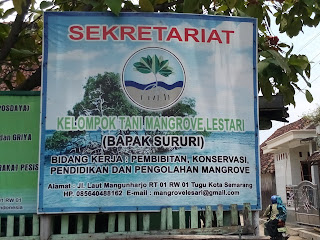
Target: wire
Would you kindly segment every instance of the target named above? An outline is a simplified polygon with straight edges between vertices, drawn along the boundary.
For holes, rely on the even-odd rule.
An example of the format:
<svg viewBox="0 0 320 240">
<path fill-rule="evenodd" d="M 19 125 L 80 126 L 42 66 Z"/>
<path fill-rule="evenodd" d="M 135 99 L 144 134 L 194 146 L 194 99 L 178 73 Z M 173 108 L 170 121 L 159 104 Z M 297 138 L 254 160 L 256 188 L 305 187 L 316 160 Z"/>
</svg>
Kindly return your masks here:
<svg viewBox="0 0 320 240">
<path fill-rule="evenodd" d="M 310 80 L 310 84 L 314 82 L 319 78 L 320 78 L 320 76 L 319 74 L 316 78 L 311 81 Z M 306 87 L 298 91 L 300 92 L 296 93 L 296 95 L 297 95 L 302 92 L 304 91 L 302 90 L 306 90 L 307 85 Z"/>
<path fill-rule="evenodd" d="M 312 42 L 316 39 L 314 38 L 318 38 L 316 37 L 320 36 L 320 30 L 316 35 L 311 38 L 306 44 L 305 42 L 305 45 L 299 49 L 297 53 L 300 53 L 302 49 L 303 49 L 307 46 Z"/>
</svg>

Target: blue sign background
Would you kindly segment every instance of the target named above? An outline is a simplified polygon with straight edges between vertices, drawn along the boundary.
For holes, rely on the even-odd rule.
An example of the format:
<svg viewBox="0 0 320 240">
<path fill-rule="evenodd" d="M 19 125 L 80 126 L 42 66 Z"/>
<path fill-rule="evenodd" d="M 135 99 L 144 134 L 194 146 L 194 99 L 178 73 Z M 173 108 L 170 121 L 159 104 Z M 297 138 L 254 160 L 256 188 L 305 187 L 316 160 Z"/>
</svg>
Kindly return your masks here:
<svg viewBox="0 0 320 240">
<path fill-rule="evenodd" d="M 124 13 L 118 17 L 105 13 L 55 13 L 45 12 L 41 143 L 38 213 L 124 211 L 154 211 L 169 206 L 174 208 L 211 205 L 215 209 L 218 204 L 223 204 L 226 209 L 232 204 L 251 203 L 252 209 L 260 209 L 260 185 L 259 172 L 256 55 L 256 19 L 183 14 L 170 14 Z M 121 85 L 121 74 L 128 59 L 143 48 L 162 48 L 172 53 L 181 63 L 185 72 L 185 88 L 177 102 L 167 108 L 159 110 L 144 108 L 131 101 Z M 150 138 L 144 146 L 130 146 L 125 144 L 114 148 L 106 148 L 103 144 L 109 136 L 131 136 L 137 141 L 147 134 Z M 188 140 L 196 138 L 199 142 L 185 146 L 156 147 L 154 136 L 184 137 Z M 154 73 L 157 60 L 151 53 L 150 73 L 137 71 L 135 81 L 141 84 L 153 84 L 153 75 L 160 76 L 159 81 L 168 82 L 169 77 Z M 115 36 L 121 38 L 121 26 L 130 26 L 126 30 L 135 29 L 134 33 L 125 35 L 125 40 L 112 40 L 111 35 L 103 40 L 103 25 L 108 29 L 116 25 Z M 146 116 L 164 121 L 169 119 L 177 126 L 160 129 L 155 125 L 153 131 L 146 131 Z M 160 101 L 164 90 L 157 85 L 152 94 L 131 89 L 134 94 L 150 101 Z M 167 162 L 137 162 L 139 157 L 145 161 L 152 155 Z M 74 41 L 70 37 L 70 26 L 79 26 L 73 36 L 82 38 Z M 138 26 L 146 26 L 141 31 L 144 40 L 138 40 Z M 159 31 L 151 30 L 160 27 L 166 27 L 160 39 Z M 175 75 L 174 68 L 170 75 L 179 78 L 180 74 Z M 138 119 L 143 120 L 134 126 L 133 122 Z M 96 162 L 96 156 L 101 156 L 102 161 Z M 93 129 L 91 120 L 99 126 Z M 192 119 L 196 124 L 186 126 Z M 173 94 L 165 91 L 166 96 Z M 94 26 L 91 30 L 85 26 Z M 104 84 L 96 85 L 99 81 Z"/>
</svg>

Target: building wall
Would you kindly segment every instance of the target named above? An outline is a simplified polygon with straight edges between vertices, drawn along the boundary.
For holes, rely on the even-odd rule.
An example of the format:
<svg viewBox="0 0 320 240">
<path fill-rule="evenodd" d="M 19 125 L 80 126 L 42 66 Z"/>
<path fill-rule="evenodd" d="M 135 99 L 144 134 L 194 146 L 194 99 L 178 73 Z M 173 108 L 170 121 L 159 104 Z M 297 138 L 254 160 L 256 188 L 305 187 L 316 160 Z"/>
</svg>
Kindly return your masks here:
<svg viewBox="0 0 320 240">
<path fill-rule="evenodd" d="M 301 165 L 300 161 L 304 161 L 307 159 L 309 151 L 309 145 L 305 145 L 296 148 L 290 149 L 290 160 L 292 167 L 291 171 L 291 175 L 295 177 L 293 178 L 292 182 L 292 185 L 297 185 L 302 181 L 301 172 Z"/>
<path fill-rule="evenodd" d="M 271 196 L 276 194 L 276 190 L 275 175 L 274 173 L 268 173 L 264 174 L 261 174 L 261 192 L 262 206 L 262 210 L 260 213 L 260 215 L 262 215 L 267 207 L 270 203 L 270 200 Z"/>
<path fill-rule="evenodd" d="M 306 160 L 308 155 L 309 149 L 308 145 L 304 145 L 302 146 L 290 149 L 286 149 L 281 152 L 274 154 L 275 164 L 275 170 L 276 184 L 277 194 L 281 196 L 282 200 L 286 203 L 286 186 L 298 185 L 302 181 L 301 174 L 301 168 L 300 161 Z"/>
<path fill-rule="evenodd" d="M 287 185 L 291 185 L 292 181 L 291 170 L 291 166 L 289 158 L 289 153 L 288 151 L 284 151 L 282 152 L 276 153 L 274 156 L 276 184 L 277 194 L 281 196 L 282 200 L 286 203 L 286 187 Z"/>
</svg>

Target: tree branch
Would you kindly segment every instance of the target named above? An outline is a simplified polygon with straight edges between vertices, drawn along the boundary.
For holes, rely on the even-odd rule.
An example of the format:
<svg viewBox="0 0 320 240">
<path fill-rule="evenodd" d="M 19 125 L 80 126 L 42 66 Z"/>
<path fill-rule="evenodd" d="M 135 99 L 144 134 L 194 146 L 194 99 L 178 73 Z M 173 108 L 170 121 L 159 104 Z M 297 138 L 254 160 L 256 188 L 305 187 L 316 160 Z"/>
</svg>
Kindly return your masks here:
<svg viewBox="0 0 320 240">
<path fill-rule="evenodd" d="M 11 30 L 2 47 L 0 51 L 0 62 L 4 61 L 10 52 L 11 48 L 14 46 L 18 39 L 19 33 L 20 33 L 22 29 L 22 25 L 25 17 L 27 13 L 31 3 L 31 0 L 26 0 L 25 4 L 22 7 L 22 13 L 17 15 L 12 25 Z"/>
<path fill-rule="evenodd" d="M 41 86 L 41 67 L 39 67 L 32 75 L 21 84 L 14 89 L 14 91 L 29 91 L 35 88 L 36 87 Z"/>
</svg>

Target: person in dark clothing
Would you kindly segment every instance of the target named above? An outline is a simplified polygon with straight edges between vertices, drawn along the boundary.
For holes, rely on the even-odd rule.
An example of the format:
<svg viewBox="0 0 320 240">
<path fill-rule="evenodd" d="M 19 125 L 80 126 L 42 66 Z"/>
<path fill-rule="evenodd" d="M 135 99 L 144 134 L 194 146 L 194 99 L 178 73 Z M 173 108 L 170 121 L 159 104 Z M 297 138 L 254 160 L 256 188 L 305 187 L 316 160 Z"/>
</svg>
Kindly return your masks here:
<svg viewBox="0 0 320 240">
<path fill-rule="evenodd" d="M 264 216 L 268 216 L 268 220 L 265 225 L 268 233 L 271 238 L 272 239 L 276 239 L 276 238 L 278 234 L 278 224 L 282 222 L 284 223 L 286 220 L 286 212 L 287 214 L 286 208 L 282 202 L 282 201 L 281 197 L 277 195 L 273 195 L 271 198 L 271 203 L 267 208 L 264 214 Z"/>
</svg>

